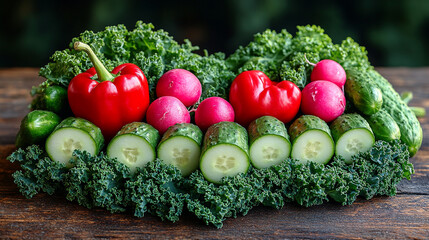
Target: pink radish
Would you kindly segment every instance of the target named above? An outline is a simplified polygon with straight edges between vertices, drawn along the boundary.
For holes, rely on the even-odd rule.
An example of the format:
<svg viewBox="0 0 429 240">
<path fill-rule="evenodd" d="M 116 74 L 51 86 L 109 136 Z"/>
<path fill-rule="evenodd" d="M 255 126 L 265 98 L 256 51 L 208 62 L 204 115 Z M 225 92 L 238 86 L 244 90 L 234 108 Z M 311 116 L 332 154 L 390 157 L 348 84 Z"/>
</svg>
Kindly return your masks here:
<svg viewBox="0 0 429 240">
<path fill-rule="evenodd" d="M 157 99 L 150 104 L 146 113 L 146 117 L 147 123 L 151 125 L 156 129 L 162 134 L 171 126 L 177 123 L 190 123 L 190 115 L 187 109 L 180 100 L 174 97 L 170 96 L 164 96 Z"/>
<path fill-rule="evenodd" d="M 316 64 L 312 63 L 307 60 L 308 63 L 314 66 L 310 77 L 311 81 L 324 80 L 334 83 L 342 89 L 346 81 L 346 73 L 342 66 L 338 63 L 335 61 L 329 59 L 325 59 L 320 61 Z"/>
<path fill-rule="evenodd" d="M 195 113 L 195 120 L 196 124 L 200 129 L 204 131 L 208 129 L 212 125 L 216 123 L 224 121 L 228 121 L 233 122 L 235 117 L 234 110 L 232 106 L 229 102 L 222 98 L 218 97 L 211 97 L 202 101 L 199 105 Z"/>
<path fill-rule="evenodd" d="M 335 84 L 331 82 L 323 80 L 319 80 L 310 83 L 304 87 L 302 91 L 301 110 L 303 114 L 314 115 L 322 119 L 327 122 L 331 122 L 339 116 L 343 114 L 346 104 L 346 100 L 343 91 Z"/>
<path fill-rule="evenodd" d="M 182 69 L 172 69 L 162 75 L 158 82 L 156 87 L 156 91 L 157 97 L 168 96 L 172 96 L 177 98 L 187 107 L 191 106 L 198 102 L 201 95 L 202 89 L 201 83 L 195 75 L 189 71 Z"/>
</svg>

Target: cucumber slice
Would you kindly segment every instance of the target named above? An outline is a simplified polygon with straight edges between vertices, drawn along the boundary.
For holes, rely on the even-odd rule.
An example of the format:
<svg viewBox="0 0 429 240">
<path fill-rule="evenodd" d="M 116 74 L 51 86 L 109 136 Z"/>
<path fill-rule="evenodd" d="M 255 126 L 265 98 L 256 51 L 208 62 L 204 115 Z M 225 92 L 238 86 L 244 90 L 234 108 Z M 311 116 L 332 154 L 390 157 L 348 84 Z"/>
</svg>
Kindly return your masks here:
<svg viewBox="0 0 429 240">
<path fill-rule="evenodd" d="M 201 130 L 195 125 L 190 123 L 179 123 L 181 124 L 176 124 L 168 128 L 168 129 L 164 134 L 162 139 L 158 146 L 157 153 L 159 158 L 164 162 L 176 166 L 181 172 L 183 176 L 189 176 L 192 172 L 198 168 L 201 149 L 201 144 L 203 135 Z"/>
<path fill-rule="evenodd" d="M 131 173 L 135 173 L 138 168 L 143 168 L 148 162 L 153 161 L 156 157 L 155 149 L 160 137 L 158 131 L 149 124 L 141 122 L 134 122 L 125 125 L 110 142 L 107 148 L 107 154 L 110 158 L 114 158 L 130 168 Z"/>
<path fill-rule="evenodd" d="M 84 151 L 86 151 L 92 155 L 98 154 L 104 142 L 104 139 L 100 129 L 92 123 L 84 119 L 80 118 L 69 117 L 61 122 L 47 138 L 45 146 L 48 156 L 53 160 L 64 164 L 69 168 L 73 166 L 70 162 L 73 151 L 77 149 Z"/>
<path fill-rule="evenodd" d="M 361 152 L 365 152 L 369 150 L 373 145 L 375 141 L 374 135 L 369 124 L 363 117 L 358 114 L 352 113 L 354 114 L 346 114 L 342 115 L 333 121 L 330 126 L 333 138 L 336 143 L 335 154 L 338 156 L 342 156 L 348 164 L 352 163 L 351 157 Z"/>
<path fill-rule="evenodd" d="M 234 176 L 240 173 L 245 173 L 248 171 L 250 164 L 248 154 L 248 137 L 246 129 L 234 122 L 221 122 L 210 126 L 205 135 L 200 162 L 200 168 L 203 175 L 208 181 L 219 184 L 222 182 L 222 178 L 228 176 Z"/>
<path fill-rule="evenodd" d="M 250 159 L 253 166 L 260 169 L 269 167 L 278 164 L 290 156 L 291 146 L 286 128 L 282 122 L 276 118 L 271 116 L 263 116 L 251 122 L 248 128 L 250 143 Z"/>
<path fill-rule="evenodd" d="M 312 115 L 303 115 L 292 123 L 289 129 L 289 134 L 293 142 L 292 147 L 291 157 L 303 163 L 311 161 L 323 164 L 327 164 L 334 154 L 334 142 L 331 136 L 329 126 L 321 119 Z"/>
</svg>

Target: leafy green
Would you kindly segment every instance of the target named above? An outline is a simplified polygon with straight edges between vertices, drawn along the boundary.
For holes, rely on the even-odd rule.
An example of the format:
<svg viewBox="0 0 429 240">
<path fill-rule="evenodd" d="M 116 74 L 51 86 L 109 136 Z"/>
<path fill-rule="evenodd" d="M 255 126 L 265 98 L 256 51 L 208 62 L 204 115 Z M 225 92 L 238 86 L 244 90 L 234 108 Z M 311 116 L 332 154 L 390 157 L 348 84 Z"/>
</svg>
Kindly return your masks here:
<svg viewBox="0 0 429 240">
<path fill-rule="evenodd" d="M 80 204 L 88 208 L 97 207 L 103 207 L 112 212 L 120 212 L 124 211 L 126 207 L 124 187 L 126 180 L 130 178 L 130 172 L 129 168 L 115 160 L 107 157 L 103 152 L 97 156 L 92 156 L 87 152 L 81 152 L 77 150 L 73 153 L 73 157 L 70 162 L 74 165 L 64 175 L 64 187 L 66 194 L 66 198 L 71 201 L 76 201 Z"/>
<path fill-rule="evenodd" d="M 182 213 L 188 194 L 180 190 L 176 185 L 182 178 L 181 171 L 171 165 L 167 165 L 157 158 L 156 160 L 148 163 L 143 169 L 139 169 L 136 175 L 130 180 L 126 182 L 125 187 L 128 202 L 134 210 L 134 215 L 137 217 L 143 217 L 146 212 L 159 217 L 163 220 L 168 220 L 173 222 L 177 221 Z"/>
<path fill-rule="evenodd" d="M 13 173 L 14 181 L 21 193 L 27 198 L 31 198 L 41 191 L 45 192 L 51 195 L 61 187 L 63 179 L 63 175 L 66 171 L 65 166 L 48 158 L 46 153 L 37 145 L 33 145 L 23 149 L 19 149 L 12 153 L 7 159 L 11 162 L 19 162 L 21 169 Z"/>
<path fill-rule="evenodd" d="M 25 149 L 19 149 L 7 158 L 12 162 L 19 161 L 23 169 L 13 174 L 16 184 L 23 195 L 30 198 L 41 190 L 50 194 L 62 188 L 67 199 L 89 208 L 102 207 L 112 212 L 121 212 L 132 208 L 136 217 L 143 217 L 147 212 L 164 220 L 176 222 L 186 209 L 204 222 L 220 228 L 226 218 L 247 214 L 253 207 L 261 205 L 281 209 L 286 202 L 294 202 L 307 207 L 324 203 L 331 199 L 344 205 L 351 204 L 360 196 L 366 199 L 379 195 L 392 196 L 396 194 L 396 185 L 404 178 L 409 179 L 414 172 L 413 166 L 409 161 L 409 154 L 406 146 L 398 141 L 391 143 L 377 141 L 371 150 L 353 157 L 353 163 L 347 166 L 342 158 L 334 158 L 329 165 L 323 165 L 311 162 L 302 164 L 292 159 L 287 159 L 280 164 L 266 169 L 251 169 L 248 173 L 222 179 L 223 183 L 219 185 L 206 181 L 200 171 L 196 171 L 186 178 L 182 177 L 178 169 L 159 160 L 152 161 L 132 176 L 125 165 L 107 157 L 102 153 L 97 156 L 92 156 L 85 152 L 75 151 L 73 162 L 74 166 L 69 169 L 46 157 L 41 149 L 36 144 Z"/>
<path fill-rule="evenodd" d="M 152 101 L 155 97 L 155 86 L 158 79 L 167 71 L 176 68 L 184 68 L 194 73 L 201 82 L 203 86 L 202 99 L 213 96 L 227 97 L 227 89 L 235 75 L 228 68 L 224 60 L 224 55 L 220 53 L 202 56 L 193 52 L 199 48 L 194 46 L 186 39 L 183 44 L 177 43 L 168 33 L 162 30 L 154 30 L 153 24 L 146 24 L 140 21 L 135 24 L 137 26 L 131 31 L 127 30 L 124 25 L 120 25 L 108 27 L 103 31 L 98 32 L 86 31 L 78 37 L 74 38 L 70 44 L 70 49 L 55 52 L 51 58 L 51 62 L 41 68 L 40 75 L 46 78 L 49 84 L 67 87 L 72 78 L 78 74 L 92 67 L 92 63 L 85 53 L 72 50 L 73 43 L 79 40 L 90 45 L 95 53 L 106 67 L 109 70 L 123 63 L 133 63 L 141 68 L 148 80 Z M 38 92 L 35 88 L 34 92 Z"/>
</svg>

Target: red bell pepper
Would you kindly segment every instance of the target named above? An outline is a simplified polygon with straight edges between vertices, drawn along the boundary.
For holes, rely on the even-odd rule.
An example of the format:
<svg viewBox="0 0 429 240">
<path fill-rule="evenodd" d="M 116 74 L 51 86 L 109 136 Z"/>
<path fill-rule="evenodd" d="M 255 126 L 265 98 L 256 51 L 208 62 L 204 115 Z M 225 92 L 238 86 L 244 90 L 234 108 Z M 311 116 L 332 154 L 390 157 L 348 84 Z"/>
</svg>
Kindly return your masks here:
<svg viewBox="0 0 429 240">
<path fill-rule="evenodd" d="M 74 77 L 70 82 L 68 88 L 68 98 L 70 106 L 75 116 L 87 119 L 99 127 L 107 140 L 112 138 L 121 128 L 124 125 L 131 122 L 142 121 L 144 117 L 150 101 L 148 83 L 146 78 L 141 69 L 136 65 L 129 63 L 122 64 L 116 67 L 109 73 L 88 45 L 80 42 L 76 42 L 74 48 L 79 51 L 83 50 L 88 54 L 94 66 L 86 71 Z M 93 80 L 96 73 L 98 77 L 98 80 Z"/>
<path fill-rule="evenodd" d="M 250 122 L 262 116 L 269 115 L 277 118 L 284 123 L 290 122 L 299 111 L 301 99 L 301 92 L 295 84 L 289 81 L 273 82 L 263 72 L 255 70 L 241 72 L 233 81 L 229 93 L 229 100 L 234 109 L 236 118 L 235 119 L 238 123 L 246 127 L 248 126 Z"/>
</svg>

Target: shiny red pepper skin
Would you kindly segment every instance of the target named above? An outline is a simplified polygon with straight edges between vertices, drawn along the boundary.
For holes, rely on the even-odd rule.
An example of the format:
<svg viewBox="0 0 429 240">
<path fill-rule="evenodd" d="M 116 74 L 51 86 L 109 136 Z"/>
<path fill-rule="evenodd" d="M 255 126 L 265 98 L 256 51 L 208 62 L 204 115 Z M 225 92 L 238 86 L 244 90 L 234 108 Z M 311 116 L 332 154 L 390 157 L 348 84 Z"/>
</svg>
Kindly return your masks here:
<svg viewBox="0 0 429 240">
<path fill-rule="evenodd" d="M 263 72 L 255 70 L 241 72 L 232 82 L 229 94 L 229 100 L 234 109 L 236 118 L 235 121 L 244 126 L 247 127 L 250 122 L 262 116 L 267 115 L 275 117 L 285 123 L 290 122 L 299 111 L 301 100 L 301 92 L 295 84 L 289 81 L 273 82 Z"/>
<path fill-rule="evenodd" d="M 145 76 L 138 66 L 130 63 L 118 65 L 111 73 L 115 75 L 119 73 L 119 76 L 115 77 L 112 81 L 105 81 L 99 82 L 95 80 L 91 79 L 96 73 L 95 68 L 91 68 L 73 78 L 68 87 L 68 98 L 70 106 L 75 116 L 87 119 L 99 127 L 106 139 L 111 139 L 121 128 L 125 124 L 136 121 L 142 121 L 144 117 L 149 104 L 149 89 L 147 80 Z"/>
</svg>

